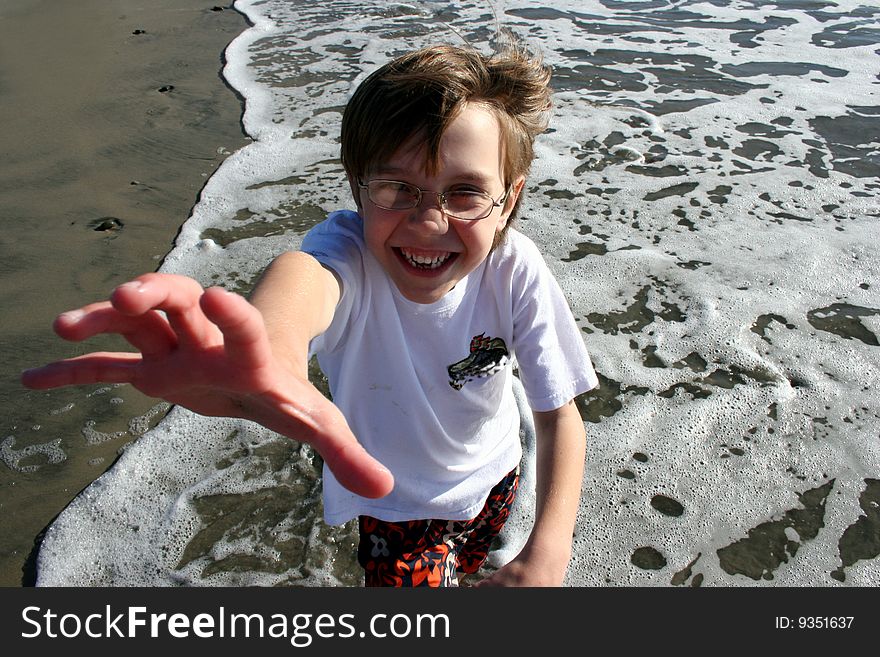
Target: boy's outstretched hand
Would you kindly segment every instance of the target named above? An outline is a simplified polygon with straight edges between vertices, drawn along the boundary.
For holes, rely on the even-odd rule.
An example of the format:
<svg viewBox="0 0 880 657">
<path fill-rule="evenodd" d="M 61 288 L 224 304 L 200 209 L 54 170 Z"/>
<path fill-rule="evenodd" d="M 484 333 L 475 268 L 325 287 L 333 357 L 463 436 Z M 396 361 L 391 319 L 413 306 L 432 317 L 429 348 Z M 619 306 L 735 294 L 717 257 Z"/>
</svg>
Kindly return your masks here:
<svg viewBox="0 0 880 657">
<path fill-rule="evenodd" d="M 394 486 L 391 473 L 363 449 L 354 436 L 340 411 L 303 376 L 273 354 L 261 312 L 242 297 L 219 288 L 202 289 L 196 281 L 183 276 L 156 273 L 144 275 L 115 289 L 109 300 L 61 314 L 54 323 L 55 332 L 65 340 L 80 341 L 102 333 L 119 333 L 141 353 L 91 353 L 22 372 L 23 385 L 37 389 L 102 382 L 129 383 L 147 395 L 162 398 L 203 415 L 250 419 L 283 435 L 312 444 L 341 484 L 364 497 L 382 497 Z"/>
</svg>

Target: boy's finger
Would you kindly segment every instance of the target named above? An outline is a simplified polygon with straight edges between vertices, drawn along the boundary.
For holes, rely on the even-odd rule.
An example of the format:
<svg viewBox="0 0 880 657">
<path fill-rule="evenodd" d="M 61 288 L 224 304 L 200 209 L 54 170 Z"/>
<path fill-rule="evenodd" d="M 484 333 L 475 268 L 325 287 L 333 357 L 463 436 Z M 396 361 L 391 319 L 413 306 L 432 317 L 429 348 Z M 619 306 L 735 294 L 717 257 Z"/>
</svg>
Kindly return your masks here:
<svg viewBox="0 0 880 657">
<path fill-rule="evenodd" d="M 310 444 L 314 447 L 341 485 L 358 495 L 369 498 L 381 498 L 392 491 L 394 483 L 393 476 L 389 470 L 367 452 L 354 436 L 340 412 L 329 403 L 320 409 L 311 409 L 298 407 L 291 404 L 283 404 L 282 409 L 295 419 L 298 429 L 294 437 Z"/>
<path fill-rule="evenodd" d="M 389 470 L 372 456 L 353 438 L 349 440 L 332 440 L 314 446 L 341 485 L 358 495 L 368 498 L 381 498 L 390 493 L 394 485 L 393 476 Z"/>
<path fill-rule="evenodd" d="M 129 383 L 133 381 L 136 373 L 136 368 L 140 363 L 142 357 L 138 354 L 98 352 L 56 362 L 41 367 L 22 371 L 21 382 L 28 388 L 41 390 L 71 385 L 80 385 L 96 383 Z"/>
<path fill-rule="evenodd" d="M 221 288 L 207 289 L 201 299 L 201 306 L 207 318 L 219 328 L 224 337 L 225 352 L 232 365 L 242 368 L 255 369 L 267 366 L 273 357 L 261 313 L 242 297 Z"/>
<path fill-rule="evenodd" d="M 178 344 L 182 346 L 203 345 L 213 337 L 216 329 L 205 317 L 199 305 L 199 300 L 203 293 L 202 287 L 194 280 L 186 276 L 158 273 L 150 273 L 116 287 L 111 296 L 111 302 L 116 309 L 127 315 L 141 315 L 151 310 L 160 310 L 164 312 L 168 322 L 177 337 Z"/>
<path fill-rule="evenodd" d="M 177 343 L 176 337 L 165 319 L 160 313 L 153 311 L 134 317 L 121 314 L 108 302 L 102 302 L 84 307 L 80 309 L 63 313 L 56 318 L 53 327 L 56 333 L 65 339 L 73 341 L 81 341 L 99 334 L 112 333 L 120 334 L 145 356 L 159 356 L 169 353 Z"/>
</svg>

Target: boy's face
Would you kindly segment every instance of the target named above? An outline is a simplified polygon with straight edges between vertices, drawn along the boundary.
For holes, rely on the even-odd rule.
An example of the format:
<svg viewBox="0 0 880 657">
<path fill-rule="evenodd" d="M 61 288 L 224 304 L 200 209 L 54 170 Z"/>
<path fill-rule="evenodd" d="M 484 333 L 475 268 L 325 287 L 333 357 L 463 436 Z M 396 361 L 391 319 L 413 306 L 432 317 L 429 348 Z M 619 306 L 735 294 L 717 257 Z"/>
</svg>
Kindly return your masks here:
<svg viewBox="0 0 880 657">
<path fill-rule="evenodd" d="M 364 222 L 364 233 L 367 246 L 403 295 L 411 301 L 426 304 L 439 300 L 488 256 L 497 233 L 505 226 L 524 181 L 520 177 L 502 207 L 495 207 L 487 218 L 469 221 L 449 217 L 442 211 L 436 194 L 423 193 L 419 207 L 406 210 L 390 210 L 379 208 L 369 200 L 366 190 L 353 185 Z M 497 119 L 486 107 L 470 103 L 450 125 L 441 139 L 439 165 L 435 175 L 425 173 L 425 148 L 419 144 L 402 147 L 386 162 L 379 165 L 363 182 L 378 179 L 388 179 L 414 185 L 429 193 L 463 189 L 486 192 L 496 201 L 506 193 L 502 175 L 501 133 Z"/>
</svg>

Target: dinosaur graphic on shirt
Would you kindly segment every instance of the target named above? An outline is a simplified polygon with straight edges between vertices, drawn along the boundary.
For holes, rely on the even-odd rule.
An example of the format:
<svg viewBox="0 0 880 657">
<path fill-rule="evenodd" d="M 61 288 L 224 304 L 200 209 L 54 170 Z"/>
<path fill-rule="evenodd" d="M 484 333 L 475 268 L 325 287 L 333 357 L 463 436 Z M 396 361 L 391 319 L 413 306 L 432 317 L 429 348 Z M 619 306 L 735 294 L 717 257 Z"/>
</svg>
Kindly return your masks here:
<svg viewBox="0 0 880 657">
<path fill-rule="evenodd" d="M 459 390 L 470 380 L 489 376 L 503 369 L 508 362 L 509 354 L 506 344 L 501 338 L 486 337 L 484 332 L 473 337 L 470 344 L 470 353 L 466 358 L 448 366 L 449 382 L 454 389 Z"/>
</svg>

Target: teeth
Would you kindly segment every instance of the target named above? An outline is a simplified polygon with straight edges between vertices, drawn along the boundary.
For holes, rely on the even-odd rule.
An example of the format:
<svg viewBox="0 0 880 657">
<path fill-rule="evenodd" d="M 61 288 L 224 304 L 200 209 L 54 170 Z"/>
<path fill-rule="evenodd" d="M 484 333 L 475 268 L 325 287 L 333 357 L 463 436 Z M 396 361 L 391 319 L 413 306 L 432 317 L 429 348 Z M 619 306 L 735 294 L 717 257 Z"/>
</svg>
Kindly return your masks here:
<svg viewBox="0 0 880 657">
<path fill-rule="evenodd" d="M 452 254 L 450 253 L 434 256 L 428 256 L 413 254 L 401 249 L 401 252 L 407 261 L 413 266 L 425 269 L 433 269 L 439 267 L 449 259 Z"/>
</svg>

